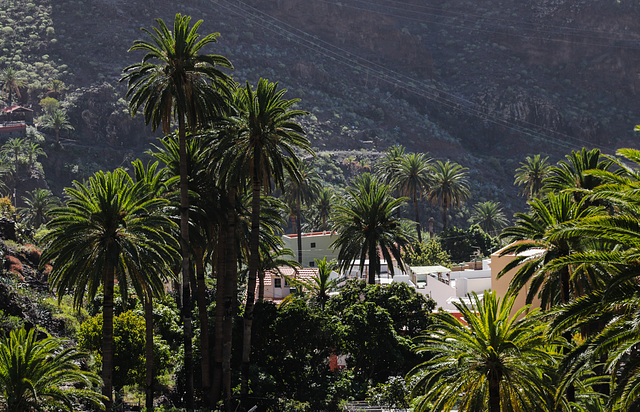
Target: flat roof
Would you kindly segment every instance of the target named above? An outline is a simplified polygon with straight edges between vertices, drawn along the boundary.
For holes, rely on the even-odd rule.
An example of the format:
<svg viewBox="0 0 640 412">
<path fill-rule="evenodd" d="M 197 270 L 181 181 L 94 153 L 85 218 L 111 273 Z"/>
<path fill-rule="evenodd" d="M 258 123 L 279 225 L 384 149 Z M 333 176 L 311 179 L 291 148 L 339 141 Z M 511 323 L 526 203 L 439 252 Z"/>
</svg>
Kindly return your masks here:
<svg viewBox="0 0 640 412">
<path fill-rule="evenodd" d="M 452 270 L 449 268 L 447 268 L 443 266 L 435 265 L 437 266 L 410 266 L 411 270 L 417 275 L 418 274 L 425 274 L 438 273 L 449 272 Z"/>
</svg>

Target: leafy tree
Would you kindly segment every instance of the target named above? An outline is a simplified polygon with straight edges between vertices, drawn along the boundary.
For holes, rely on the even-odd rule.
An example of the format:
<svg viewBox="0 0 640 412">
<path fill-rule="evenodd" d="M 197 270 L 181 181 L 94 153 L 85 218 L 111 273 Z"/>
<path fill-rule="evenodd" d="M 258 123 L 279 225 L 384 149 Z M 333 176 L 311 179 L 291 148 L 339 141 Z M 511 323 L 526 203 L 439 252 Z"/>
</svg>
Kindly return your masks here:
<svg viewBox="0 0 640 412">
<path fill-rule="evenodd" d="M 457 406 L 462 410 L 484 410 L 492 412 L 511 410 L 552 410 L 552 383 L 550 378 L 556 366 L 555 351 L 544 334 L 545 325 L 535 316 L 535 312 L 527 313 L 527 307 L 521 308 L 512 317 L 510 313 L 516 297 L 512 295 L 501 301 L 494 292 L 485 292 L 482 298 L 473 293 L 470 304 L 455 303 L 462 316 L 463 321 L 447 312 L 440 312 L 434 315 L 436 324 L 418 339 L 416 350 L 429 356 L 429 360 L 418 365 L 412 372 L 418 379 L 413 390 L 413 396 L 424 396 L 416 407 L 417 411 L 449 411 Z"/>
<path fill-rule="evenodd" d="M 528 155 L 524 162 L 520 162 L 520 167 L 516 169 L 514 185 L 523 186 L 521 194 L 531 199 L 535 197 L 539 197 L 543 190 L 545 180 L 550 174 L 550 166 L 547 162 L 548 157 L 542 158 L 540 154 L 537 154 L 532 157 Z"/>
<path fill-rule="evenodd" d="M 217 41 L 220 33 L 212 33 L 201 38 L 198 32 L 202 19 L 190 27 L 191 17 L 176 14 L 172 32 L 166 25 L 162 19 L 156 19 L 157 26 L 152 30 L 142 29 L 151 40 L 136 40 L 129 51 L 142 51 L 146 53 L 141 62 L 127 67 L 121 80 L 128 83 L 127 97 L 131 99 L 129 106 L 133 116 L 142 107 L 145 120 L 154 130 L 161 125 L 164 133 L 169 134 L 172 119 L 177 120 L 178 126 L 180 169 L 180 240 L 182 256 L 182 270 L 183 316 L 185 339 L 184 353 L 187 376 L 187 386 L 186 403 L 190 410 L 193 406 L 192 350 L 191 309 L 191 301 L 189 279 L 189 218 L 188 179 L 186 157 L 186 131 L 196 132 L 197 128 L 210 121 L 213 116 L 226 110 L 225 96 L 229 95 L 229 77 L 218 68 L 233 68 L 228 59 L 218 55 L 202 54 L 201 50 L 207 45 Z"/>
<path fill-rule="evenodd" d="M 422 243 L 422 239 L 418 204 L 418 200 L 425 193 L 429 191 L 431 183 L 431 168 L 428 166 L 431 159 L 422 154 L 411 153 L 401 157 L 400 162 L 395 173 L 395 178 L 393 183 L 401 195 L 408 197 L 412 201 L 414 208 L 417 235 L 419 243 Z"/>
<path fill-rule="evenodd" d="M 429 194 L 429 198 L 431 202 L 440 206 L 443 210 L 443 228 L 447 229 L 447 210 L 453 207 L 457 207 L 470 196 L 467 179 L 467 169 L 454 162 L 447 161 L 443 163 L 442 161 L 438 161 L 432 165 L 433 171 L 431 188 Z"/>
<path fill-rule="evenodd" d="M 405 202 L 405 198 L 396 199 L 391 196 L 389 187 L 366 173 L 356 182 L 354 186 L 347 189 L 347 194 L 343 204 L 336 206 L 333 218 L 334 229 L 338 234 L 337 238 L 330 247 L 339 248 L 338 259 L 340 271 L 350 270 L 355 265 L 355 260 L 359 259 L 360 270 L 362 274 L 366 258 L 369 258 L 369 266 L 368 283 L 373 284 L 381 269 L 379 251 L 387 262 L 392 276 L 394 272 L 392 260 L 396 260 L 401 270 L 405 270 L 400 251 L 400 247 L 407 244 L 412 240 L 411 236 L 402 229 L 400 223 L 403 219 L 397 217 L 397 212 Z"/>
<path fill-rule="evenodd" d="M 48 218 L 48 213 L 55 207 L 59 205 L 59 199 L 52 194 L 51 191 L 44 189 L 36 189 L 31 192 L 27 192 L 28 197 L 23 197 L 23 200 L 26 206 L 20 209 L 20 216 L 27 225 L 37 230 L 41 225 L 47 222 Z"/>
<path fill-rule="evenodd" d="M 169 269 L 175 257 L 175 239 L 172 233 L 174 226 L 173 222 L 162 213 L 167 204 L 166 200 L 150 197 L 143 182 L 133 183 L 131 178 L 121 169 L 107 173 L 99 172 L 90 178 L 87 185 L 75 182 L 75 187 L 64 189 L 69 200 L 67 206 L 52 210 L 53 219 L 47 225 L 52 230 L 43 237 L 46 246 L 42 256 L 41 265 L 53 260 L 53 267 L 49 279 L 60 301 L 65 293 L 73 293 L 75 307 L 81 306 L 85 293 L 95 296 L 99 286 L 103 285 L 103 340 L 102 344 L 103 364 L 103 394 L 107 397 L 106 410 L 111 411 L 113 376 L 113 327 L 114 281 L 117 277 L 121 292 L 126 292 L 129 283 L 135 288 L 138 295 L 142 296 L 147 288 L 157 294 L 164 292 L 163 281 L 172 276 Z"/>
<path fill-rule="evenodd" d="M 462 262 L 485 256 L 489 256 L 494 249 L 500 244 L 486 233 L 477 225 L 473 225 L 466 230 L 455 227 L 451 227 L 446 229 L 438 236 L 443 250 L 450 254 L 452 262 Z"/>
<path fill-rule="evenodd" d="M 403 255 L 403 259 L 407 264 L 415 266 L 432 266 L 439 265 L 447 267 L 452 265 L 450 254 L 444 250 L 439 239 L 429 239 L 422 242 L 419 247 L 413 250 L 406 250 Z"/>
<path fill-rule="evenodd" d="M 145 386 L 146 339 L 144 318 L 129 310 L 114 317 L 114 366 L 113 381 L 115 389 L 120 389 L 126 385 L 136 385 Z M 102 340 L 103 320 L 102 314 L 98 314 L 82 323 L 78 331 L 78 346 L 83 349 L 98 353 L 97 362 L 102 363 L 101 344 Z M 154 372 L 156 376 L 167 370 L 171 356 L 168 346 L 160 339 L 156 337 L 153 342 L 154 348 L 153 353 L 157 359 Z"/>
<path fill-rule="evenodd" d="M 507 227 L 508 222 L 499 202 L 489 201 L 474 204 L 474 209 L 471 220 L 474 224 L 478 224 L 485 232 L 493 236 L 497 236 L 502 228 Z"/>
<path fill-rule="evenodd" d="M 396 145 L 389 147 L 385 155 L 376 166 L 376 174 L 384 183 L 390 184 L 397 179 L 401 162 L 405 155 L 406 148 L 401 145 Z"/>
<path fill-rule="evenodd" d="M 65 130 L 74 130 L 73 126 L 69 122 L 68 117 L 64 111 L 60 109 L 54 111 L 50 114 L 46 114 L 40 118 L 39 122 L 41 127 L 48 130 L 54 130 L 56 138 L 56 143 L 60 146 L 60 131 Z"/>
<path fill-rule="evenodd" d="M 19 157 L 22 153 L 25 147 L 25 139 L 15 138 L 10 138 L 4 143 L 0 149 L 0 154 L 4 157 L 11 158 L 13 162 L 14 166 L 14 170 L 17 171 L 19 163 Z"/>
<path fill-rule="evenodd" d="M 45 97 L 44 99 L 40 100 L 40 102 L 39 103 L 45 114 L 46 115 L 50 115 L 54 113 L 56 111 L 60 109 L 60 102 L 56 99 L 52 97 Z"/>
<path fill-rule="evenodd" d="M 32 142 L 27 142 L 25 147 L 25 151 L 28 158 L 28 164 L 29 168 L 33 167 L 35 162 L 37 161 L 38 157 L 43 156 L 47 157 L 46 152 L 42 149 L 38 143 Z"/>
<path fill-rule="evenodd" d="M 39 340 L 37 330 L 16 329 L 11 331 L 8 337 L 0 338 L 0 396 L 8 411 L 16 412 L 49 409 L 72 411 L 77 410 L 76 402 L 81 401 L 88 402 L 97 407 L 102 407 L 103 397 L 93 390 L 93 386 L 100 383 L 100 379 L 96 374 L 81 370 L 77 363 L 87 358 L 85 353 L 80 352 L 74 347 L 65 347 L 64 341 L 48 336 Z"/>
</svg>

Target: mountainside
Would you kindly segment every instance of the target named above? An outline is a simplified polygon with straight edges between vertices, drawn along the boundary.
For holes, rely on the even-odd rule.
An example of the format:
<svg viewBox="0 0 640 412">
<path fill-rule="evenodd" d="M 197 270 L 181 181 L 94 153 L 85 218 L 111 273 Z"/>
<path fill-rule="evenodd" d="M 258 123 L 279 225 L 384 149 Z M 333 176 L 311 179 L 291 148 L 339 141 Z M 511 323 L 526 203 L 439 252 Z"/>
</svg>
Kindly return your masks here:
<svg viewBox="0 0 640 412">
<path fill-rule="evenodd" d="M 79 144 L 109 148 L 115 166 L 132 152 L 141 152 L 153 136 L 140 120 L 131 121 L 126 114 L 123 85 L 116 85 L 123 67 L 142 58 L 140 54 L 126 53 L 134 40 L 143 36 L 140 27 L 150 27 L 157 16 L 170 22 L 177 11 L 204 20 L 201 32 L 219 31 L 222 37 L 211 52 L 224 55 L 234 63 L 233 78 L 240 83 L 266 77 L 289 89 L 288 97 L 301 97 L 300 107 L 312 113 L 304 122 L 317 151 L 362 149 L 382 151 L 398 142 L 413 151 L 425 151 L 437 158 L 449 158 L 469 167 L 476 200 L 497 199 L 510 210 L 524 207 L 512 184 L 514 170 L 527 154 L 542 153 L 556 161 L 570 150 L 584 146 L 601 148 L 607 153 L 636 144 L 632 128 L 638 122 L 636 98 L 640 85 L 638 70 L 640 59 L 640 7 L 633 1 L 539 0 L 444 0 L 429 2 L 414 0 L 323 1 L 283 0 L 185 0 L 169 3 L 158 0 L 57 0 L 52 8 L 49 0 L 33 0 L 21 9 L 14 0 L 0 0 L 4 9 L 25 11 L 31 4 L 51 19 L 35 27 L 36 38 L 46 37 L 48 42 L 23 45 L 22 59 L 52 65 L 56 75 L 79 90 L 69 112 Z M 16 61 L 14 41 L 21 34 L 17 31 L 3 40 L 0 70 Z M 35 49 L 27 58 L 23 50 Z"/>
</svg>

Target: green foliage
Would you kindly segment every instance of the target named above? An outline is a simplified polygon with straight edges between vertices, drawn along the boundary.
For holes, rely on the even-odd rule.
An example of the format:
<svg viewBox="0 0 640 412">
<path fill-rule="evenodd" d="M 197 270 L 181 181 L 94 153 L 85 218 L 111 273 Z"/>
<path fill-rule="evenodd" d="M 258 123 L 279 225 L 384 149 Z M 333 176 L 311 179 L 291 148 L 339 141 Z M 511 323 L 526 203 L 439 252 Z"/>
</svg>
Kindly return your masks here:
<svg viewBox="0 0 640 412">
<path fill-rule="evenodd" d="M 94 406 L 102 406 L 102 397 L 93 390 L 94 385 L 101 383 L 99 377 L 93 373 L 81 370 L 78 363 L 86 359 L 86 355 L 71 347 L 65 348 L 61 340 L 50 337 L 38 338 L 39 331 L 32 329 L 28 332 L 24 329 L 18 329 L 10 332 L 9 336 L 0 340 L 0 396 L 8 411 L 17 412 L 25 412 L 35 410 L 64 410 L 71 411 L 78 410 L 75 404 L 79 401 L 91 402 Z"/>
<path fill-rule="evenodd" d="M 390 376 L 387 381 L 370 388 L 367 394 L 367 401 L 372 405 L 378 405 L 393 408 L 408 408 L 410 399 L 410 390 L 404 377 L 400 376 Z"/>
<path fill-rule="evenodd" d="M 132 311 L 127 311 L 114 317 L 114 364 L 113 379 L 114 387 L 121 388 L 126 385 L 143 385 L 145 377 L 145 321 L 143 317 L 136 314 Z M 78 347 L 97 353 L 97 361 L 101 364 L 102 336 L 102 314 L 98 314 L 81 324 L 78 333 Z M 171 355 L 169 348 L 164 341 L 158 337 L 154 337 L 154 347 L 155 369 L 156 376 L 162 373 L 168 368 Z"/>
<path fill-rule="evenodd" d="M 451 257 L 448 252 L 444 250 L 439 239 L 437 238 L 424 240 L 421 244 L 415 246 L 415 248 L 406 250 L 403 254 L 403 258 L 407 264 L 415 266 L 432 266 L 439 265 L 447 267 L 452 266 Z"/>
<path fill-rule="evenodd" d="M 438 237 L 443 249 L 450 255 L 453 262 L 464 262 L 490 255 L 499 245 L 498 241 L 487 234 L 477 225 L 473 225 L 466 230 L 455 227 L 448 228 L 440 233 Z"/>
</svg>

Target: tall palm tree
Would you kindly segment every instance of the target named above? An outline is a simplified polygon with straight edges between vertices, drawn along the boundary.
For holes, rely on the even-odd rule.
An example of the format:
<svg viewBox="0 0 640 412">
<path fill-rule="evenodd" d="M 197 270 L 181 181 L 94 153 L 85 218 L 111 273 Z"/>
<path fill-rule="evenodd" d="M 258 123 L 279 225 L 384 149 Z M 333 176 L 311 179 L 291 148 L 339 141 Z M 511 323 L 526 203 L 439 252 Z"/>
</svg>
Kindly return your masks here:
<svg viewBox="0 0 640 412">
<path fill-rule="evenodd" d="M 542 158 L 540 154 L 537 154 L 532 157 L 527 155 L 524 162 L 520 162 L 520 167 L 516 169 L 514 185 L 523 186 L 521 193 L 530 199 L 535 197 L 539 197 L 542 192 L 545 180 L 549 176 L 551 165 L 547 163 L 548 157 Z"/>
<path fill-rule="evenodd" d="M 461 203 L 468 199 L 470 195 L 467 178 L 467 169 L 456 163 L 447 160 L 446 162 L 438 161 L 432 165 L 433 171 L 431 188 L 429 194 L 429 198 L 431 202 L 440 206 L 443 211 L 443 228 L 447 228 L 447 212 L 449 208 L 460 206 Z"/>
<path fill-rule="evenodd" d="M 454 409 L 496 412 L 516 410 L 541 411 L 552 410 L 553 395 L 550 378 L 556 366 L 553 347 L 544 334 L 545 324 L 538 319 L 535 312 L 526 313 L 528 307 L 521 308 L 514 315 L 510 315 L 515 299 L 512 294 L 501 301 L 494 292 L 486 291 L 482 297 L 472 294 L 470 306 L 463 302 L 455 304 L 462 316 L 462 321 L 446 311 L 434 314 L 435 325 L 418 338 L 416 350 L 429 355 L 431 359 L 415 367 L 411 373 L 419 378 L 412 392 L 413 397 L 423 395 L 415 411 L 450 411 Z"/>
<path fill-rule="evenodd" d="M 248 380 L 251 339 L 251 329 L 255 296 L 255 289 L 260 257 L 259 245 L 260 241 L 260 203 L 261 191 L 269 191 L 271 179 L 280 187 L 286 172 L 296 180 L 301 179 L 297 167 L 300 163 L 298 151 L 314 155 L 308 139 L 303 136 L 304 132 L 302 128 L 295 120 L 308 112 L 292 109 L 299 99 L 284 99 L 286 89 L 278 90 L 278 83 L 272 83 L 265 79 L 260 79 L 255 90 L 248 83 L 237 91 L 234 105 L 237 112 L 234 120 L 238 126 L 236 135 L 228 134 L 223 145 L 225 149 L 225 158 L 221 159 L 221 166 L 228 170 L 235 169 L 237 175 L 247 178 L 250 182 L 252 196 L 251 213 L 251 233 L 247 295 L 244 318 L 244 329 L 242 369 L 243 373 L 241 390 L 243 395 L 248 394 Z"/>
<path fill-rule="evenodd" d="M 369 174 L 365 172 L 354 186 L 347 189 L 347 194 L 343 204 L 336 206 L 333 218 L 333 228 L 339 235 L 330 247 L 339 249 L 338 256 L 339 266 L 342 272 L 349 270 L 354 266 L 356 259 L 360 261 L 360 273 L 364 270 L 365 259 L 369 258 L 368 284 L 375 284 L 376 277 L 380 275 L 380 259 L 378 249 L 387 262 L 390 272 L 394 274 L 392 258 L 396 260 L 401 270 L 405 270 L 399 248 L 413 240 L 411 235 L 402 229 L 401 223 L 403 219 L 397 217 L 396 211 L 406 202 L 406 198 L 395 199 L 390 194 L 390 187 L 380 182 Z"/>
<path fill-rule="evenodd" d="M 41 265 L 52 260 L 53 268 L 49 279 L 60 300 L 67 293 L 73 294 L 74 307 L 80 307 L 86 294 L 92 297 L 96 295 L 99 286 L 103 286 L 103 338 L 102 345 L 103 367 L 103 394 L 107 397 L 106 408 L 110 412 L 112 404 L 114 279 L 118 280 L 120 291 L 126 295 L 129 285 L 133 286 L 139 296 L 144 296 L 148 288 L 155 294 L 163 292 L 163 281 L 172 276 L 169 268 L 175 259 L 177 247 L 174 235 L 175 224 L 163 213 L 168 201 L 150 196 L 146 186 L 142 181 L 134 184 L 130 176 L 120 168 L 110 173 L 97 172 L 86 185 L 76 182 L 73 188 L 64 189 L 69 200 L 66 206 L 51 211 L 53 217 L 47 226 L 52 230 L 44 236 L 45 249 L 42 256 Z"/>
<path fill-rule="evenodd" d="M 22 198 L 26 206 L 24 208 L 20 208 L 20 215 L 24 222 L 29 226 L 37 229 L 48 220 L 48 213 L 55 207 L 59 205 L 59 199 L 52 194 L 51 191 L 44 189 L 35 189 L 32 191 L 27 193 L 28 196 Z"/>
<path fill-rule="evenodd" d="M 414 209 L 418 242 L 422 243 L 421 227 L 418 204 L 418 200 L 424 193 L 429 191 L 431 182 L 431 170 L 429 163 L 431 159 L 423 154 L 410 153 L 401 157 L 400 162 L 395 173 L 395 178 L 392 185 L 396 186 L 400 194 L 411 199 Z"/>
<path fill-rule="evenodd" d="M 299 178 L 293 177 L 287 174 L 283 182 L 283 196 L 289 207 L 295 211 L 295 228 L 297 236 L 298 258 L 298 263 L 302 264 L 302 205 L 310 205 L 315 199 L 321 185 L 319 176 L 315 170 L 307 163 L 302 161 L 296 166 L 299 173 Z"/>
<path fill-rule="evenodd" d="M 56 143 L 60 146 L 60 131 L 67 130 L 74 130 L 73 126 L 69 122 L 68 118 L 64 110 L 58 109 L 49 114 L 47 114 L 41 117 L 39 122 L 41 127 L 48 130 L 54 130 L 56 138 Z"/>
<path fill-rule="evenodd" d="M 19 157 L 25 149 L 26 144 L 25 139 L 17 138 L 10 138 L 4 143 L 0 149 L 0 154 L 5 157 L 11 158 L 13 162 L 14 166 L 14 170 L 18 171 Z"/>
<path fill-rule="evenodd" d="M 81 401 L 88 402 L 99 408 L 103 407 L 103 397 L 92 388 L 100 383 L 99 376 L 91 372 L 81 370 L 78 363 L 89 356 L 72 346 L 68 346 L 61 340 L 48 336 L 39 340 L 37 330 L 16 329 L 11 331 L 7 337 L 0 338 L 0 398 L 3 398 L 7 411 L 20 412 L 49 409 L 72 411 L 77 410 L 76 402 Z"/>
<path fill-rule="evenodd" d="M 197 128 L 210 121 L 213 116 L 226 110 L 226 96 L 230 94 L 229 77 L 218 68 L 233 68 L 229 60 L 222 56 L 200 53 L 206 45 L 217 42 L 220 33 L 214 33 L 201 37 L 198 30 L 203 20 L 198 21 L 191 27 L 191 17 L 176 14 L 172 32 L 161 19 L 156 19 L 157 27 L 153 27 L 153 31 L 142 29 L 151 40 L 136 40 L 129 51 L 142 51 L 146 53 L 141 62 L 127 67 L 121 80 L 128 83 L 127 96 L 130 100 L 129 108 L 134 116 L 141 107 L 147 124 L 151 124 L 153 131 L 161 124 L 163 132 L 169 133 L 172 119 L 177 120 L 178 128 L 180 159 L 180 236 L 182 256 L 182 279 L 185 369 L 187 376 L 187 385 L 186 404 L 190 410 L 193 406 L 193 391 L 191 309 L 191 301 L 189 279 L 189 215 L 188 183 L 186 157 L 186 131 L 196 132 Z"/>
<path fill-rule="evenodd" d="M 28 164 L 29 168 L 33 167 L 35 162 L 37 161 L 38 157 L 42 156 L 47 157 L 47 154 L 38 143 L 32 142 L 27 142 L 25 149 L 28 159 Z"/>
<path fill-rule="evenodd" d="M 20 98 L 20 87 L 23 87 L 25 85 L 25 81 L 17 75 L 17 72 L 12 68 L 6 68 L 0 75 L 0 80 L 2 83 L 2 91 L 8 95 L 8 106 L 11 106 L 13 102 L 12 98 L 14 93 Z"/>
<path fill-rule="evenodd" d="M 382 182 L 389 184 L 396 180 L 401 162 L 405 155 L 406 148 L 401 145 L 395 145 L 388 148 L 384 157 L 380 160 L 376 166 L 376 175 L 380 178 Z"/>
<path fill-rule="evenodd" d="M 489 201 L 478 203 L 474 206 L 474 208 L 471 219 L 474 224 L 478 224 L 485 232 L 493 236 L 497 236 L 500 230 L 507 226 L 508 222 L 499 202 Z"/>
<path fill-rule="evenodd" d="M 319 214 L 322 220 L 322 230 L 323 232 L 327 230 L 327 220 L 330 215 L 333 203 L 335 198 L 333 189 L 328 187 L 323 187 L 318 194 L 316 201 L 316 207 Z"/>
</svg>

